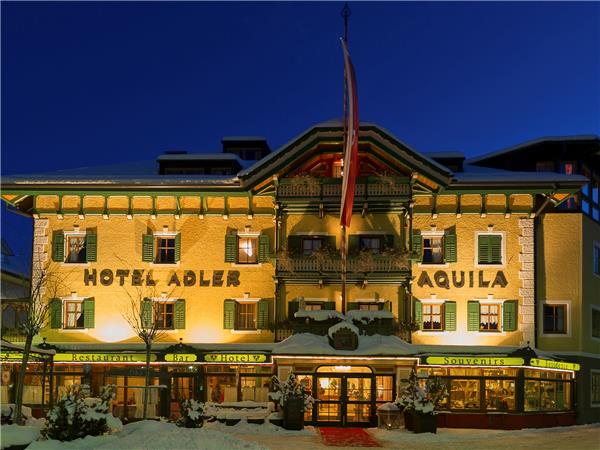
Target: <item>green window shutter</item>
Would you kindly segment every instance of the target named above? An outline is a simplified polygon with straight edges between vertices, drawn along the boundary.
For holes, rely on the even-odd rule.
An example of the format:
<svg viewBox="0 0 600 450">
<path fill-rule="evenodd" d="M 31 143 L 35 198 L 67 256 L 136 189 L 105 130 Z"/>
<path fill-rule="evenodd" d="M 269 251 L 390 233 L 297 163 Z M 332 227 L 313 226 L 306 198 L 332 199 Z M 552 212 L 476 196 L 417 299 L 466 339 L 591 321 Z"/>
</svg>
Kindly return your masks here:
<svg viewBox="0 0 600 450">
<path fill-rule="evenodd" d="M 236 301 L 231 299 L 225 299 L 224 302 L 224 316 L 223 314 L 224 326 L 223 324 L 224 329 L 235 329 Z"/>
<path fill-rule="evenodd" d="M 270 249 L 269 242 L 269 236 L 265 234 L 261 234 L 258 239 L 258 261 L 262 263 L 264 262 L 268 262 L 269 260 Z"/>
<path fill-rule="evenodd" d="M 412 252 L 417 261 L 420 262 L 422 259 L 422 238 L 421 234 L 419 230 L 413 230 L 412 237 Z"/>
<path fill-rule="evenodd" d="M 490 257 L 491 257 L 489 250 L 489 235 L 478 235 L 478 264 L 489 264 L 491 261 Z"/>
<path fill-rule="evenodd" d="M 288 303 L 288 319 L 292 321 L 295 317 L 295 313 L 299 310 L 299 301 L 291 301 L 289 302 Z"/>
<path fill-rule="evenodd" d="M 336 308 L 336 302 L 334 301 L 326 301 L 328 302 L 323 302 L 322 307 L 322 309 L 327 310 L 335 310 Z"/>
<path fill-rule="evenodd" d="M 451 234 L 446 234 L 444 237 L 444 260 L 448 263 L 457 261 L 456 235 L 453 233 Z"/>
<path fill-rule="evenodd" d="M 456 302 L 452 301 L 444 302 L 445 330 L 448 331 L 456 331 Z"/>
<path fill-rule="evenodd" d="M 489 238 L 489 246 L 490 262 L 493 264 L 502 264 L 502 250 L 501 252 L 502 244 L 502 235 L 490 235 Z"/>
<path fill-rule="evenodd" d="M 414 320 L 418 326 L 418 330 L 422 328 L 422 304 L 419 300 L 415 300 L 414 305 Z"/>
<path fill-rule="evenodd" d="M 180 261 L 181 253 L 181 233 L 177 233 L 175 237 L 175 253 L 174 258 L 175 256 L 175 262 L 179 262 Z"/>
<path fill-rule="evenodd" d="M 55 298 L 50 301 L 50 322 L 51 328 L 62 328 L 62 299 Z"/>
<path fill-rule="evenodd" d="M 52 257 L 53 261 L 58 262 L 64 262 L 64 235 L 63 231 L 53 231 L 52 252 Z"/>
<path fill-rule="evenodd" d="M 348 302 L 346 305 L 346 307 L 347 311 L 356 310 L 360 309 L 359 308 L 359 302 Z"/>
<path fill-rule="evenodd" d="M 359 245 L 359 235 L 350 235 L 348 238 L 348 252 L 351 253 L 355 253 L 359 251 L 360 250 Z"/>
<path fill-rule="evenodd" d="M 142 328 L 151 328 L 153 323 L 153 309 L 152 300 L 148 299 L 141 300 L 140 309 L 140 313 L 142 325 Z"/>
<path fill-rule="evenodd" d="M 479 331 L 480 327 L 480 307 L 479 302 L 475 301 L 469 301 L 467 306 L 468 318 L 467 327 L 468 331 Z"/>
<path fill-rule="evenodd" d="M 269 299 L 261 299 L 258 303 L 257 328 L 260 329 L 268 329 L 270 321 L 271 313 L 270 315 L 272 301 Z"/>
<path fill-rule="evenodd" d="M 186 311 L 185 304 L 185 299 L 176 299 L 174 307 L 174 329 L 185 329 L 185 315 Z"/>
<path fill-rule="evenodd" d="M 145 262 L 154 262 L 154 237 L 152 234 L 142 235 L 142 260 Z"/>
<path fill-rule="evenodd" d="M 84 324 L 84 328 L 95 328 L 95 301 L 93 297 L 89 298 L 84 299 L 83 304 Z"/>
<path fill-rule="evenodd" d="M 387 249 L 393 249 L 394 247 L 394 235 L 385 235 L 384 243 L 384 247 Z"/>
<path fill-rule="evenodd" d="M 324 247 L 327 248 L 334 250 L 336 249 L 336 237 L 334 236 L 324 236 L 323 239 Z"/>
<path fill-rule="evenodd" d="M 293 235 L 289 235 L 287 239 L 287 249 L 289 253 L 294 254 L 300 254 L 302 251 L 302 236 Z"/>
<path fill-rule="evenodd" d="M 517 326 L 517 315 L 518 301 L 514 300 L 510 300 L 503 303 L 503 331 L 516 331 L 518 327 Z"/>
<path fill-rule="evenodd" d="M 86 245 L 86 262 L 97 262 L 97 235 L 92 233 L 86 233 L 86 239 L 85 237 Z"/>
<path fill-rule="evenodd" d="M 229 262 L 233 263 L 237 262 L 237 235 L 233 234 L 229 234 L 225 236 L 225 262 Z"/>
</svg>

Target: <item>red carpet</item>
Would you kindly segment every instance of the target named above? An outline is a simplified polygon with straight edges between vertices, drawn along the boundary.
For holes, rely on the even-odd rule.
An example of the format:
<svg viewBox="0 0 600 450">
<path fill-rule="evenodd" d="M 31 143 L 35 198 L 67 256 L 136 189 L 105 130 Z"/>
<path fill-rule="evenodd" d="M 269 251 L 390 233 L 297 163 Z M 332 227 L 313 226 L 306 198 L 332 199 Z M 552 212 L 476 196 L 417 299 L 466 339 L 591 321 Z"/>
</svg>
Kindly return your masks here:
<svg viewBox="0 0 600 450">
<path fill-rule="evenodd" d="M 367 431 L 362 428 L 343 428 L 321 427 L 319 430 L 321 434 L 324 445 L 331 446 L 336 446 L 340 447 L 344 446 L 351 447 L 379 447 L 381 446 Z"/>
</svg>

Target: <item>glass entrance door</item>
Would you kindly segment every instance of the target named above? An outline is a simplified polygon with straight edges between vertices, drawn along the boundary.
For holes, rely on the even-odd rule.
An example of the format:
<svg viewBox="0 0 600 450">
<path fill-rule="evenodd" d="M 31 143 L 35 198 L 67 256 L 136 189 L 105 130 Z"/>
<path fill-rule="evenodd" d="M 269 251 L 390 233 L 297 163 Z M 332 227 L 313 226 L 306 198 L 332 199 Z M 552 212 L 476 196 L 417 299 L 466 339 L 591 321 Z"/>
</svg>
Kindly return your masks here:
<svg viewBox="0 0 600 450">
<path fill-rule="evenodd" d="M 358 426 L 366 426 L 370 424 L 371 411 L 373 404 L 373 381 L 371 375 L 356 375 L 352 374 L 342 375 L 334 375 L 325 374 L 317 376 L 316 384 L 314 392 L 316 401 L 315 406 L 314 418 L 319 426 L 327 424 L 341 426 L 349 425 Z"/>
</svg>

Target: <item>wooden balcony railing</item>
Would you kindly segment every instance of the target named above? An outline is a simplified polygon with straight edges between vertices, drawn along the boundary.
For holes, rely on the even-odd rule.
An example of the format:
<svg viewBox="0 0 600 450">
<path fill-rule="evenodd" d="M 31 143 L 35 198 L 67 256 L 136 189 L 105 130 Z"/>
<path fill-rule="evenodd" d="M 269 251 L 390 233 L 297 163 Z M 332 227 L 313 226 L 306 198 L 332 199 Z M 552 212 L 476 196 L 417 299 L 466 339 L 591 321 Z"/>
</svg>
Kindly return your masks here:
<svg viewBox="0 0 600 450">
<path fill-rule="evenodd" d="M 393 255 L 374 255 L 369 258 L 349 256 L 347 262 L 347 273 L 373 273 L 400 272 L 409 270 L 409 263 L 406 257 Z M 286 257 L 277 259 L 277 270 L 281 272 L 292 273 L 304 273 L 308 272 L 331 273 L 337 273 L 341 272 L 341 259 L 338 257 L 327 258 L 303 257 Z"/>
<path fill-rule="evenodd" d="M 279 185 L 277 189 L 277 193 L 280 198 L 306 198 L 327 199 L 341 197 L 342 188 L 341 179 L 331 178 L 295 177 L 293 178 L 284 178 L 279 181 Z M 381 179 L 374 176 L 373 178 L 359 179 L 355 188 L 355 198 L 363 200 L 370 198 L 401 197 L 408 197 L 410 194 L 410 185 L 407 179 L 387 177 Z"/>
</svg>

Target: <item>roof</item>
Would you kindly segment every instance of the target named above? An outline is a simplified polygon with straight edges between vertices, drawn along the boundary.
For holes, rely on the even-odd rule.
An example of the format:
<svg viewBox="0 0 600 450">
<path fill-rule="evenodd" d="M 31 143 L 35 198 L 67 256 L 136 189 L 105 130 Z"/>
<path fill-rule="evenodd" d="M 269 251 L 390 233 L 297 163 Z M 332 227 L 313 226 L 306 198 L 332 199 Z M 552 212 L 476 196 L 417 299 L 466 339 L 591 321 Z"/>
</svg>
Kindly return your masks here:
<svg viewBox="0 0 600 450">
<path fill-rule="evenodd" d="M 504 186 L 511 185 L 551 185 L 555 183 L 565 184 L 575 186 L 580 186 L 584 184 L 588 181 L 586 177 L 581 175 L 571 175 L 561 174 L 554 172 L 525 172 L 509 171 L 500 169 L 478 166 L 470 164 L 465 164 L 462 172 L 454 173 L 454 179 L 453 186 L 458 187 L 473 184 L 483 184 L 487 185 L 496 184 Z"/>
<path fill-rule="evenodd" d="M 535 139 L 503 149 L 491 152 L 483 155 L 468 159 L 466 162 L 470 164 L 476 164 L 485 160 L 508 154 L 512 152 L 519 151 L 525 148 L 546 142 L 577 141 L 587 141 L 598 140 L 600 139 L 598 135 L 577 135 L 573 136 L 555 136 L 543 137 Z"/>
<path fill-rule="evenodd" d="M 22 345 L 10 343 L 11 342 L 1 339 L 0 342 L 0 346 L 3 350 L 8 349 L 13 351 L 22 352 L 24 351 L 24 346 Z M 49 355 L 53 355 L 57 352 L 52 349 L 44 349 L 34 346 L 31 347 L 31 352 L 39 354 Z"/>
</svg>

